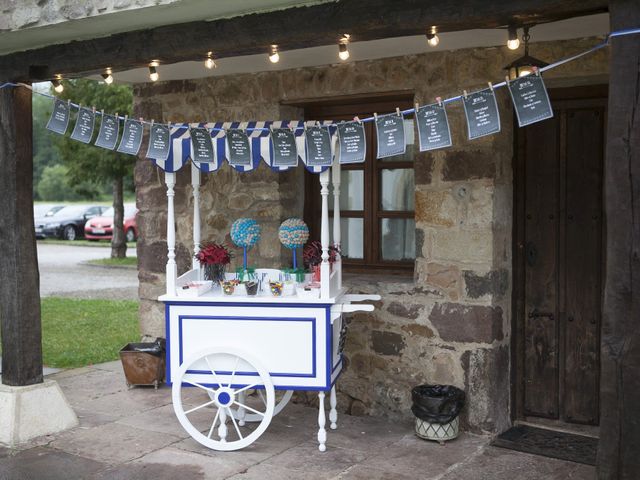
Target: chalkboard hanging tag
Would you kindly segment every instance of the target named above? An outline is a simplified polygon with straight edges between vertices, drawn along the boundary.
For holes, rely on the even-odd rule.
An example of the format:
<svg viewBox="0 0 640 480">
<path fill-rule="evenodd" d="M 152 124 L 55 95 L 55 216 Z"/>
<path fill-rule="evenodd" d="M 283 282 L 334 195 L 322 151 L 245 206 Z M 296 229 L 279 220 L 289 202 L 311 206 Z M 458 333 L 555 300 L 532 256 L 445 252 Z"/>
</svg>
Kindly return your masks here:
<svg viewBox="0 0 640 480">
<path fill-rule="evenodd" d="M 355 116 L 354 118 L 354 122 L 355 121 L 360 124 L 362 123 L 361 119 L 357 116 Z"/>
<path fill-rule="evenodd" d="M 124 118 L 124 122 L 126 123 L 128 119 L 128 115 L 125 114 Z"/>
<path fill-rule="evenodd" d="M 101 109 L 100 115 L 102 119 L 103 117 L 104 119 L 104 109 Z"/>
<path fill-rule="evenodd" d="M 96 111 L 96 107 L 94 106 L 93 105 L 92 110 L 92 111 L 95 116 Z"/>
<path fill-rule="evenodd" d="M 417 113 L 419 109 L 419 106 L 417 102 L 414 105 L 414 113 Z"/>
<path fill-rule="evenodd" d="M 378 117 L 378 115 L 375 111 L 374 114 L 374 118 L 377 123 Z"/>
<path fill-rule="evenodd" d="M 396 112 L 399 117 L 403 116 L 402 115 L 402 113 L 399 107 L 396 107 Z"/>
<path fill-rule="evenodd" d="M 465 100 L 467 99 L 468 95 L 467 90 L 463 90 L 463 96 Z"/>
<path fill-rule="evenodd" d="M 435 98 L 436 100 L 436 101 L 440 107 L 444 107 L 443 106 L 442 98 L 439 96 Z"/>
<path fill-rule="evenodd" d="M 490 82 L 487 82 L 489 88 L 493 93 L 493 88 L 494 90 L 492 82 L 488 81 Z"/>
<path fill-rule="evenodd" d="M 505 76 L 505 81 L 507 85 L 507 87 L 510 83 L 510 79 L 508 75 Z"/>
<path fill-rule="evenodd" d="M 151 127 L 153 127 L 154 123 L 154 119 L 151 119 L 151 125 L 150 123 Z"/>
<path fill-rule="evenodd" d="M 533 66 L 532 69 L 533 73 L 538 76 L 540 76 L 540 70 L 537 66 Z"/>
</svg>

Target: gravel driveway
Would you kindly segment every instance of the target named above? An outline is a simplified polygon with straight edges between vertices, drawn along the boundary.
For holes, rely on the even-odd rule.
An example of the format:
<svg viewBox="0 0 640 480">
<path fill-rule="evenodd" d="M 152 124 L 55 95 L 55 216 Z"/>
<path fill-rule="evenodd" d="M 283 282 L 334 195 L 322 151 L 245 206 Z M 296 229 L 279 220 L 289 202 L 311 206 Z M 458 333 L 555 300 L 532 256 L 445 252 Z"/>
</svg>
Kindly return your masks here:
<svg viewBox="0 0 640 480">
<path fill-rule="evenodd" d="M 49 296 L 56 296 L 76 298 L 127 299 L 138 299 L 138 281 L 136 268 L 118 267 L 104 267 L 85 264 L 88 260 L 106 258 L 110 257 L 110 247 L 93 247 L 68 245 L 49 245 L 39 241 L 37 246 L 40 277 L 40 293 L 42 297 Z M 135 256 L 135 249 L 127 248 L 127 256 Z"/>
</svg>

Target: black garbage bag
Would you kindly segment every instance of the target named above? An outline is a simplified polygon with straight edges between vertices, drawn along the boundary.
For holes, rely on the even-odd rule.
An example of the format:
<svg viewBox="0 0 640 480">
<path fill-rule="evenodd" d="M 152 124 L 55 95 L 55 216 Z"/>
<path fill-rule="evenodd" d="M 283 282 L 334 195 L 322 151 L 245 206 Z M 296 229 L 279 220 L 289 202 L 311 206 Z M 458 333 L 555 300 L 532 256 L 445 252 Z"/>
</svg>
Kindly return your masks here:
<svg viewBox="0 0 640 480">
<path fill-rule="evenodd" d="M 166 346 L 166 340 L 162 338 L 157 338 L 155 342 L 139 343 L 132 343 L 128 345 L 129 349 L 132 351 L 148 353 L 155 356 L 161 357 L 164 355 Z"/>
<path fill-rule="evenodd" d="M 424 421 L 432 423 L 445 424 L 450 422 L 457 417 L 464 406 L 465 402 L 465 392 L 456 387 L 449 385 L 425 385 L 415 386 L 411 391 L 413 404 L 411 410 L 415 416 Z"/>
</svg>

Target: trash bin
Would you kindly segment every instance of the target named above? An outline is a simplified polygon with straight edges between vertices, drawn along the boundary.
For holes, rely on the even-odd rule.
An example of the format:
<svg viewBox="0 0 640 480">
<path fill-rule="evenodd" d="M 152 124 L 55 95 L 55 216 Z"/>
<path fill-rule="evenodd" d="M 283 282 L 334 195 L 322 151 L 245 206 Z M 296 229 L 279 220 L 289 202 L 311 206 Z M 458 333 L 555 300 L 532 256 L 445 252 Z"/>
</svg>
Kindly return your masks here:
<svg viewBox="0 0 640 480">
<path fill-rule="evenodd" d="M 148 386 L 152 385 L 157 389 L 160 383 L 164 380 L 165 372 L 165 339 L 158 338 L 155 342 L 139 343 L 130 343 L 123 347 L 119 352 L 128 388 L 135 386 Z"/>
<path fill-rule="evenodd" d="M 465 403 L 465 392 L 451 385 L 420 385 L 412 388 L 412 411 L 416 418 L 415 427 L 416 435 L 424 439 L 437 441 L 441 444 L 448 440 L 456 439 L 459 432 L 459 420 L 458 416 Z"/>
</svg>

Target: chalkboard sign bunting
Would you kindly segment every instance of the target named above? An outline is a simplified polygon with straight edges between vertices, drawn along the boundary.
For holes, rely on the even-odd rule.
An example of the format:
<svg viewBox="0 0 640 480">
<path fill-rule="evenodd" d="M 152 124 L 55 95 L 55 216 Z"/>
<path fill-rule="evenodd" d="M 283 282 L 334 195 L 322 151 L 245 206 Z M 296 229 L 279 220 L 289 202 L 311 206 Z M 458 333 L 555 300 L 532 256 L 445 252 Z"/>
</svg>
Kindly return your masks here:
<svg viewBox="0 0 640 480">
<path fill-rule="evenodd" d="M 170 150 L 170 128 L 163 124 L 156 124 L 152 119 L 150 129 L 149 142 L 146 157 L 157 160 L 166 161 L 169 156 Z"/>
<path fill-rule="evenodd" d="M 553 117 L 553 112 L 549 97 L 543 80 L 537 68 L 534 74 L 520 77 L 512 81 L 508 80 L 506 82 L 518 120 L 519 126 L 523 127 Z"/>
<path fill-rule="evenodd" d="M 251 147 L 249 139 L 246 132 L 241 129 L 232 129 L 234 128 L 226 130 L 226 135 L 228 156 L 227 159 L 230 165 L 235 166 L 251 166 Z"/>
<path fill-rule="evenodd" d="M 489 88 L 470 93 L 464 90 L 462 99 L 468 130 L 468 135 L 469 139 L 473 139 L 500 132 L 500 117 L 494 90 L 491 84 Z"/>
<path fill-rule="evenodd" d="M 439 103 L 419 107 L 416 103 L 415 110 L 415 116 L 418 130 L 419 138 L 420 151 L 428 151 L 451 146 L 452 142 L 449 123 L 445 107 L 440 97 L 435 100 Z"/>
<path fill-rule="evenodd" d="M 340 123 L 337 127 L 338 145 L 338 159 L 340 164 L 364 163 L 366 156 L 366 140 L 364 128 L 359 118 L 355 117 L 353 121 Z"/>
<path fill-rule="evenodd" d="M 93 135 L 95 122 L 95 107 L 89 108 L 79 105 L 79 109 L 75 125 L 71 135 L 71 138 L 86 144 L 90 143 Z"/>
<path fill-rule="evenodd" d="M 65 134 L 68 127 L 70 116 L 70 100 L 66 101 L 55 99 L 51 115 L 47 124 L 46 128 L 56 133 L 63 135 Z"/>
<path fill-rule="evenodd" d="M 118 112 L 114 115 L 105 114 L 102 109 L 101 116 L 101 123 L 98 135 L 94 145 L 111 150 L 112 150 L 116 147 L 119 131 L 119 123 Z"/>
<path fill-rule="evenodd" d="M 210 131 L 208 129 L 200 127 L 190 127 L 191 149 L 191 157 L 194 162 L 201 163 L 214 163 L 215 159 L 214 146 Z"/>
<path fill-rule="evenodd" d="M 122 137 L 119 145 L 117 151 L 121 153 L 132 155 L 137 155 L 141 145 L 144 132 L 143 119 L 138 120 L 130 119 L 126 115 L 124 124 Z"/>
<path fill-rule="evenodd" d="M 287 127 L 277 128 L 270 127 L 270 138 L 273 155 L 272 167 L 283 167 L 298 166 L 298 157 L 297 146 L 295 138 L 295 134 L 293 130 Z"/>
<path fill-rule="evenodd" d="M 391 114 L 379 116 L 374 112 L 374 118 L 377 135 L 377 158 L 379 159 L 397 155 L 403 155 L 406 151 L 406 142 L 404 126 L 404 118 L 398 107 L 395 114 Z"/>
<path fill-rule="evenodd" d="M 318 125 L 305 127 L 305 138 L 306 160 L 306 165 L 310 167 L 331 166 L 332 162 L 331 136 L 327 127 Z"/>
</svg>

